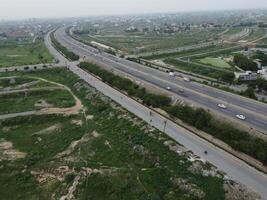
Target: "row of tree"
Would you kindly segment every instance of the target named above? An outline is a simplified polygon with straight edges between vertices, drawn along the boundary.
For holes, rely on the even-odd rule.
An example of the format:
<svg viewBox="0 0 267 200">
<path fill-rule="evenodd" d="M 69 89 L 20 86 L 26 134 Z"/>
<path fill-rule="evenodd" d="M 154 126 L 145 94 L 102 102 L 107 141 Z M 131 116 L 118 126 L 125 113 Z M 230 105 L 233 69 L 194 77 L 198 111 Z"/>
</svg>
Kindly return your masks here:
<svg viewBox="0 0 267 200">
<path fill-rule="evenodd" d="M 149 93 L 143 88 L 135 84 L 128 79 L 120 77 L 93 64 L 84 62 L 80 64 L 80 67 L 97 76 L 101 77 L 103 81 L 121 90 L 126 91 L 128 95 L 140 98 L 146 105 L 155 107 L 156 108 L 160 108 L 164 110 L 168 113 L 174 118 L 178 118 L 185 122 L 223 141 L 229 145 L 233 148 L 239 151 L 247 154 L 257 159 L 266 165 L 267 165 L 267 143 L 261 139 L 256 138 L 251 136 L 246 132 L 240 130 L 229 124 L 219 122 L 213 118 L 211 114 L 205 110 L 201 108 L 196 109 L 189 106 L 182 105 L 178 105 L 172 106 L 170 98 L 162 95 L 157 95 Z"/>
<path fill-rule="evenodd" d="M 216 121 L 206 110 L 199 108 L 200 109 L 195 109 L 191 107 L 178 105 L 179 106 L 170 106 L 165 109 L 172 117 L 178 118 L 187 123 L 215 137 L 223 141 L 229 145 L 236 150 L 247 154 L 259 160 L 265 165 L 267 165 L 267 142 L 259 138 L 253 137 L 246 132 L 240 130 L 229 124 Z"/>
<path fill-rule="evenodd" d="M 204 67 L 200 65 L 197 63 L 186 63 L 183 61 L 171 58 L 169 58 L 165 60 L 165 62 L 170 64 L 176 66 L 181 69 L 184 70 L 194 73 L 209 77 L 225 82 L 230 83 L 234 82 L 235 77 L 234 73 L 229 71 L 230 72 L 218 70 L 214 68 L 210 68 Z"/>
<path fill-rule="evenodd" d="M 265 79 L 259 78 L 261 79 L 258 79 L 254 81 L 249 82 L 248 85 L 250 87 L 254 89 L 258 92 L 260 92 L 267 93 L 267 81 Z"/>
<path fill-rule="evenodd" d="M 80 66 L 80 67 L 90 72 L 97 76 L 101 77 L 102 80 L 107 83 L 120 90 L 127 92 L 127 94 L 131 96 L 136 97 L 142 100 L 145 105 L 156 107 L 162 107 L 171 103 L 171 98 L 168 97 L 163 95 L 158 95 L 150 93 L 147 92 L 145 88 L 139 86 L 128 79 L 115 75 L 112 73 L 106 70 L 102 69 L 95 65 L 90 63 L 82 62 L 81 61 Z"/>
<path fill-rule="evenodd" d="M 54 36 L 54 31 L 51 35 L 51 40 L 56 49 L 58 50 L 65 55 L 65 57 L 73 61 L 79 60 L 79 56 L 74 53 L 70 51 L 65 47 L 60 44 L 56 39 Z"/>
</svg>

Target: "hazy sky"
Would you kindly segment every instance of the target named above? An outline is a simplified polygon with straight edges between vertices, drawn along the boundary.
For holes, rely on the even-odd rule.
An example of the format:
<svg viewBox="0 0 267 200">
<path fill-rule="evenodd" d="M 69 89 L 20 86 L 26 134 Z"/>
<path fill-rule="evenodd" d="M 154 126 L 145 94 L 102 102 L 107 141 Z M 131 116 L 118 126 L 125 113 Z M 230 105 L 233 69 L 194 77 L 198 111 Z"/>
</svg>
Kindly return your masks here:
<svg viewBox="0 0 267 200">
<path fill-rule="evenodd" d="M 148 13 L 157 12 L 190 11 L 215 10 L 236 9 L 267 8 L 267 0 L 0 0 L 0 19 L 10 19 L 36 17 L 55 17 L 78 16 L 102 15 L 119 14 Z"/>
</svg>

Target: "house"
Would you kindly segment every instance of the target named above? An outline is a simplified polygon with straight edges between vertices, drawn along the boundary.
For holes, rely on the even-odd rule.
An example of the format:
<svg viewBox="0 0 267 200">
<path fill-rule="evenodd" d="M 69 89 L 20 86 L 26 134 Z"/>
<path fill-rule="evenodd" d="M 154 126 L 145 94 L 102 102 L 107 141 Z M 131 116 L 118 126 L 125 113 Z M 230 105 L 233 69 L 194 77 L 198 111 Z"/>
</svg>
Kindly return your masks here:
<svg viewBox="0 0 267 200">
<path fill-rule="evenodd" d="M 247 72 L 237 72 L 233 73 L 235 74 L 235 77 L 237 80 L 246 81 L 256 80 L 258 78 L 258 74 L 250 71 L 245 71 Z"/>
</svg>

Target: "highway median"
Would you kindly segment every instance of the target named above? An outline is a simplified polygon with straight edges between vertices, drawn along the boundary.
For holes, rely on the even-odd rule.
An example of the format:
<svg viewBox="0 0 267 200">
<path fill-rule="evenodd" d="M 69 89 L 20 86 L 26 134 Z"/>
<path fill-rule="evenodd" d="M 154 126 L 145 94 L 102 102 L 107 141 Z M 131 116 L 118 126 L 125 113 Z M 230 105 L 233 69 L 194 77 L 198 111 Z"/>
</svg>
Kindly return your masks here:
<svg viewBox="0 0 267 200">
<path fill-rule="evenodd" d="M 56 39 L 54 35 L 55 32 L 52 32 L 50 35 L 50 36 L 52 43 L 56 49 L 62 53 L 66 58 L 72 61 L 75 61 L 79 60 L 79 56 L 74 53 L 70 51 L 65 47 L 60 44 Z"/>
</svg>

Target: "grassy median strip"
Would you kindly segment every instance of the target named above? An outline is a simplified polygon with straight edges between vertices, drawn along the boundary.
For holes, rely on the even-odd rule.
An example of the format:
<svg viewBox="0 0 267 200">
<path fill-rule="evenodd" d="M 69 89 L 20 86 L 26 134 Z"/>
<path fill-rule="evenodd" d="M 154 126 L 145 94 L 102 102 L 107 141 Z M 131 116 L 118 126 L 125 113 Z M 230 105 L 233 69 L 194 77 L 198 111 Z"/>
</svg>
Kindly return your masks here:
<svg viewBox="0 0 267 200">
<path fill-rule="evenodd" d="M 201 108 L 195 109 L 189 106 L 183 105 L 178 105 L 172 106 L 170 98 L 162 95 L 158 95 L 147 93 L 145 89 L 140 87 L 129 80 L 113 74 L 93 64 L 84 62 L 80 64 L 81 68 L 95 75 L 100 77 L 103 81 L 117 88 L 126 92 L 131 96 L 137 97 L 141 99 L 145 105 L 152 106 L 156 108 L 160 108 L 166 111 L 174 118 L 180 119 L 184 122 L 201 130 L 221 140 L 236 150 L 244 153 L 251 156 L 260 161 L 265 165 L 267 165 L 267 142 L 261 139 L 252 136 L 247 132 L 240 130 L 229 124 L 219 122 L 212 117 L 207 111 Z"/>
<path fill-rule="evenodd" d="M 79 60 L 79 56 L 74 53 L 70 51 L 65 47 L 60 44 L 56 39 L 54 35 L 54 32 L 53 32 L 50 34 L 51 40 L 56 49 L 60 51 L 62 53 L 69 59 L 73 61 Z"/>
</svg>

